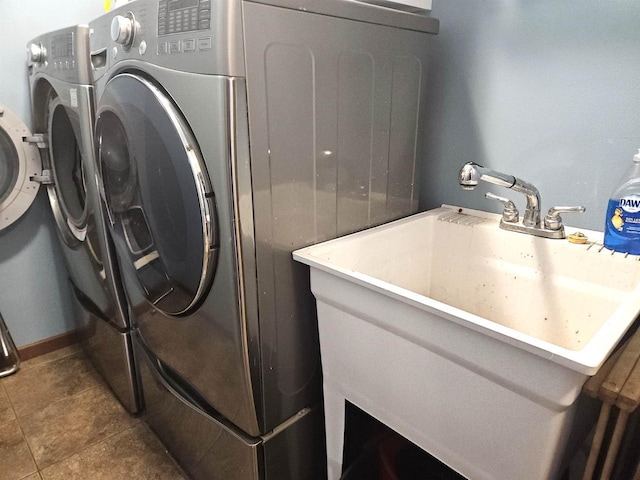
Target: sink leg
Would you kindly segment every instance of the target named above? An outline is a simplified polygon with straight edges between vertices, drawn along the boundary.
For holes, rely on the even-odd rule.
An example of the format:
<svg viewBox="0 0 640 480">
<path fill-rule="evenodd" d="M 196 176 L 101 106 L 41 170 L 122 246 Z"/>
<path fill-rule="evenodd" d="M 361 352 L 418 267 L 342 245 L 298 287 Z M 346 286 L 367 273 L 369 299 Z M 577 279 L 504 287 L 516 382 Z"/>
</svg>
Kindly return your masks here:
<svg viewBox="0 0 640 480">
<path fill-rule="evenodd" d="M 345 415 L 345 398 L 336 391 L 329 388 L 324 384 L 324 397 L 325 419 L 326 436 L 327 458 L 328 480 L 339 480 L 341 476 L 342 472 L 344 437 Z"/>
</svg>

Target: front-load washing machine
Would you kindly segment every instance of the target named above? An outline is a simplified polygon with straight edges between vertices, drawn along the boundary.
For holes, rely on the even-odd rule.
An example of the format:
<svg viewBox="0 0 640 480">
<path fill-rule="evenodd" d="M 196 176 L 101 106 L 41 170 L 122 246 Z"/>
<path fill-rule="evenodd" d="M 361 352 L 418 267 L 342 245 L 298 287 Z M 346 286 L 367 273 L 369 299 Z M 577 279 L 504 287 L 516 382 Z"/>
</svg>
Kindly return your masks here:
<svg viewBox="0 0 640 480">
<path fill-rule="evenodd" d="M 316 317 L 306 268 L 292 261 L 293 249 L 407 215 L 417 211 L 417 167 L 424 154 L 422 135 L 430 38 L 438 29 L 437 19 L 350 0 L 137 0 L 91 22 L 91 54 L 96 92 L 96 159 L 107 206 L 107 216 L 137 330 L 134 347 L 141 380 L 146 420 L 192 478 L 236 480 L 300 480 L 325 478 L 321 377 Z"/>
<path fill-rule="evenodd" d="M 113 255 L 113 248 L 104 222 L 103 208 L 98 189 L 93 150 L 94 101 L 89 59 L 89 34 L 88 25 L 71 27 L 48 33 L 34 39 L 28 45 L 28 71 L 32 108 L 32 134 L 14 135 L 15 149 L 27 148 L 34 162 L 41 160 L 42 168 L 27 168 L 27 174 L 16 176 L 29 184 L 32 193 L 40 183 L 45 186 L 55 220 L 66 265 L 77 325 L 86 352 L 125 408 L 133 413 L 139 410 L 138 390 L 132 354 L 132 343 L 128 307 Z"/>
</svg>

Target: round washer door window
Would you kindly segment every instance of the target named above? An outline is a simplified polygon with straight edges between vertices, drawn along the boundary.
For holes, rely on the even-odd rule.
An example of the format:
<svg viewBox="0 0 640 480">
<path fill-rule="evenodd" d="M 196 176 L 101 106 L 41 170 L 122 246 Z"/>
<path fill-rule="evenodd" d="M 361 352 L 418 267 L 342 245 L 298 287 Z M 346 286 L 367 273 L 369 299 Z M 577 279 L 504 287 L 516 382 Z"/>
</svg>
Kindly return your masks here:
<svg viewBox="0 0 640 480">
<path fill-rule="evenodd" d="M 22 140 L 32 135 L 24 124 L 15 114 L 0 104 L 0 231 L 8 227 L 21 217 L 32 204 L 39 189 L 40 184 L 30 179 L 34 176 L 41 175 L 42 169 L 41 161 L 38 149 Z"/>
<path fill-rule="evenodd" d="M 112 234 L 120 260 L 135 272 L 142 295 L 159 310 L 169 315 L 184 315 L 200 304 L 210 286 L 216 266 L 218 242 L 213 194 L 203 161 L 195 140 L 181 114 L 169 98 L 148 79 L 125 72 L 108 81 L 98 106 L 95 137 L 99 170 Z"/>
</svg>

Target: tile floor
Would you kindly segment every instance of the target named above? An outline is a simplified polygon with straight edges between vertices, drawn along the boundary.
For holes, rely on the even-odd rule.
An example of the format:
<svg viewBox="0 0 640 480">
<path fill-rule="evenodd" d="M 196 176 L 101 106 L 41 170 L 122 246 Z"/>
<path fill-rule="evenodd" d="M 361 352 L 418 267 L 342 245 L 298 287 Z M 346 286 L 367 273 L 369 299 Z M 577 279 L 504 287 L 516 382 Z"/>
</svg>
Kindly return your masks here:
<svg viewBox="0 0 640 480">
<path fill-rule="evenodd" d="M 17 374 L 0 379 L 0 480 L 55 480 L 88 479 L 185 480 L 180 470 L 153 433 L 137 418 L 129 414 L 122 408 L 78 346 L 72 346 L 23 362 Z"/>
<path fill-rule="evenodd" d="M 17 374 L 0 379 L 0 480 L 187 480 L 159 441 L 144 423 L 123 409 L 78 346 L 72 346 L 23 362 Z M 572 468 L 570 479 L 583 477 Z"/>
</svg>

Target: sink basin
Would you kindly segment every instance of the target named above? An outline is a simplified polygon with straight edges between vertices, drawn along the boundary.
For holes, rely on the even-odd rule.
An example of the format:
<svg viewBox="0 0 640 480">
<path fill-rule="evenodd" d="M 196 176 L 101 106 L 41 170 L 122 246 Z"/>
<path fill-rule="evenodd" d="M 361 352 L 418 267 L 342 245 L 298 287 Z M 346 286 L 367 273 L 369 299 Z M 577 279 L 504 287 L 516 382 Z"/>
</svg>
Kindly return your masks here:
<svg viewBox="0 0 640 480">
<path fill-rule="evenodd" d="M 640 259 L 602 249 L 602 233 L 582 230 L 590 242 L 576 245 L 564 240 L 551 240 L 500 230 L 498 215 L 455 207 L 445 206 L 414 216 L 294 252 L 295 259 L 311 266 L 311 287 L 317 301 L 322 358 L 325 381 L 325 403 L 330 473 L 340 467 L 342 442 L 339 437 L 342 402 L 349 399 L 461 473 L 473 479 L 543 479 L 556 477 L 576 411 L 577 400 L 584 381 L 598 370 L 640 312 Z"/>
<path fill-rule="evenodd" d="M 640 263 L 638 257 L 626 257 L 601 248 L 601 232 L 583 231 L 593 243 L 578 245 L 561 240 L 552 240 L 504 231 L 498 228 L 499 217 L 488 213 L 451 207 L 444 207 L 299 252 L 298 259 L 391 296 L 401 297 L 410 303 L 442 312 L 451 320 L 541 355 L 588 375 L 596 372 L 640 310 Z"/>
</svg>

